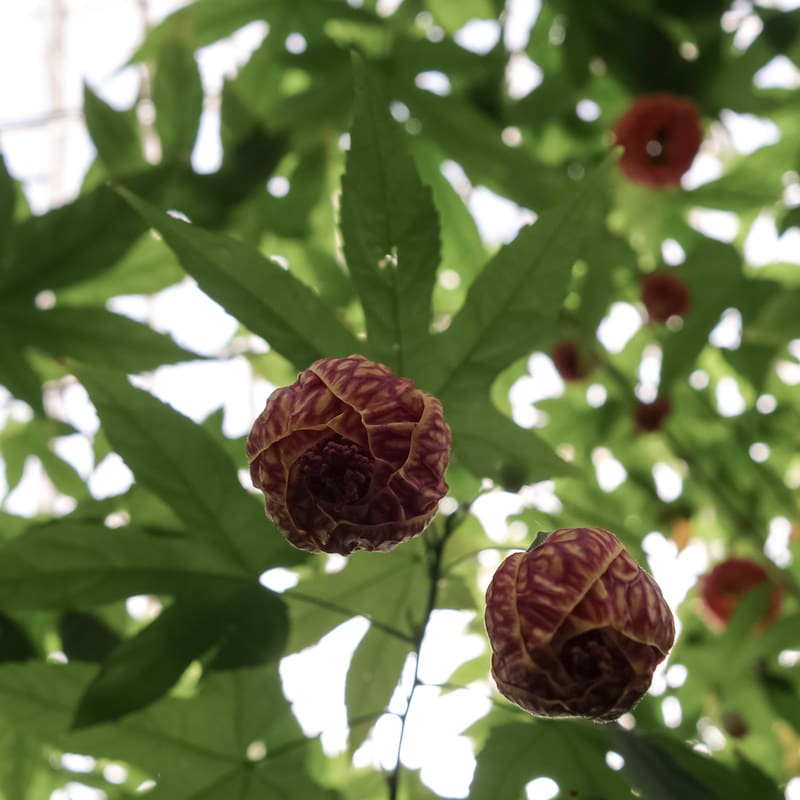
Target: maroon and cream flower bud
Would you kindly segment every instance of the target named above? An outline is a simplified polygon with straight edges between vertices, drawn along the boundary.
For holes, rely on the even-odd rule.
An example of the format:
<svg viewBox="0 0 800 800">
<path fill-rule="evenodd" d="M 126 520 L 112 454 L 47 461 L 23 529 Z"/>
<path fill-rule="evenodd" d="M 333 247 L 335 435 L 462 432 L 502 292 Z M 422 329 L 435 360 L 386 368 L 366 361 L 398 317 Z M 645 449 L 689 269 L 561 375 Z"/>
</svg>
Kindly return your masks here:
<svg viewBox="0 0 800 800">
<path fill-rule="evenodd" d="M 253 484 L 265 494 L 266 512 L 294 547 L 309 551 L 348 554 L 358 549 L 386 551 L 422 533 L 437 512 L 438 502 L 448 490 L 444 475 L 449 459 L 451 436 L 438 399 L 414 386 L 410 379 L 397 377 L 387 367 L 356 354 L 345 358 L 322 358 L 300 373 L 294 385 L 274 390 L 248 436 L 247 451 Z"/>
<path fill-rule="evenodd" d="M 704 615 L 711 627 L 717 630 L 723 629 L 739 604 L 748 592 L 765 583 L 771 582 L 767 572 L 762 565 L 748 559 L 732 557 L 719 563 L 707 574 L 700 579 L 699 590 Z M 759 623 L 759 629 L 764 629 L 776 620 L 780 613 L 782 604 L 782 592 L 773 582 L 769 605 Z"/>
<path fill-rule="evenodd" d="M 558 529 L 530 551 L 510 555 L 499 567 L 487 589 L 485 621 L 492 650 L 492 673 L 501 694 L 533 715 L 545 717 L 584 717 L 597 720 L 613 720 L 632 708 L 648 689 L 655 667 L 663 660 L 675 641 L 674 619 L 655 581 L 631 558 L 615 535 L 601 528 Z"/>
<path fill-rule="evenodd" d="M 615 143 L 625 148 L 619 163 L 620 168 L 630 181 L 653 188 L 679 185 L 681 177 L 691 166 L 702 142 L 702 131 L 697 107 L 691 100 L 668 94 L 655 94 L 639 97 L 614 125 Z"/>
<path fill-rule="evenodd" d="M 644 278 L 642 282 L 642 299 L 648 314 L 649 320 L 654 323 L 665 323 L 671 316 L 683 317 L 688 313 L 691 303 L 691 297 L 688 287 L 675 275 L 670 272 L 656 272 Z"/>
</svg>

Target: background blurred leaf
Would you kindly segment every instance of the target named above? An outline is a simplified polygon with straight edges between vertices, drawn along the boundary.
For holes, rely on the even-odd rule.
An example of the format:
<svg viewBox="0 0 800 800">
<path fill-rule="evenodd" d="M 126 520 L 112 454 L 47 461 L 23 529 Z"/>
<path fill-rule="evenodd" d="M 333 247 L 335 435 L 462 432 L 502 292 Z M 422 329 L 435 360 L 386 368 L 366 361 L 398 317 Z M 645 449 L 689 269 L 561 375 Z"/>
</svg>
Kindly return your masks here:
<svg viewBox="0 0 800 800">
<path fill-rule="evenodd" d="M 596 798 L 625 797 L 631 790 L 621 773 L 612 771 L 606 764 L 605 756 L 608 749 L 608 741 L 603 729 L 585 723 L 566 720 L 552 722 L 531 720 L 527 722 L 499 724 L 491 728 L 487 739 L 477 757 L 477 766 L 470 796 L 471 800 L 519 800 L 523 797 L 525 785 L 538 776 L 546 776 L 556 781 L 563 796 L 589 800 Z"/>
<path fill-rule="evenodd" d="M 153 101 L 156 111 L 155 128 L 161 141 L 162 158 L 189 161 L 199 125 L 203 104 L 203 89 L 194 54 L 194 47 L 190 36 L 181 36 L 179 28 L 172 37 L 163 43 L 158 53 L 152 88 Z"/>
<path fill-rule="evenodd" d="M 139 124 L 134 110 L 122 111 L 114 110 L 85 83 L 83 101 L 83 111 L 89 133 L 101 160 L 111 174 L 124 174 L 140 168 L 145 165 L 139 133 Z"/>
</svg>

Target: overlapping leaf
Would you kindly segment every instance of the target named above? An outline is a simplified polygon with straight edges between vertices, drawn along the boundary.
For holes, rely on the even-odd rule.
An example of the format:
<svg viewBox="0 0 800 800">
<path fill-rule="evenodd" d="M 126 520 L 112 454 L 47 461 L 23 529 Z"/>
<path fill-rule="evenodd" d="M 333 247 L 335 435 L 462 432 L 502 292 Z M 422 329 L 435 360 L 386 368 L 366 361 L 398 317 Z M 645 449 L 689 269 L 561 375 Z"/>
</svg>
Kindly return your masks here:
<svg viewBox="0 0 800 800">
<path fill-rule="evenodd" d="M 261 800 L 264 796 L 327 797 L 326 792 L 309 778 L 305 765 L 307 745 L 281 692 L 277 670 L 271 667 L 224 673 L 205 679 L 197 696 L 190 699 L 169 699 L 112 725 L 101 725 L 78 732 L 69 732 L 73 710 L 96 669 L 83 665 L 36 664 L 27 669 L 12 665 L 0 666 L 0 715 L 20 730 L 67 751 L 127 761 L 158 777 L 158 789 L 150 795 L 161 800 L 187 800 L 200 797 L 212 798 L 218 786 L 236 785 L 243 790 L 236 800 Z M 267 751 L 262 760 L 248 758 L 248 747 L 258 741 Z"/>
<path fill-rule="evenodd" d="M 221 235 L 215 235 L 167 216 L 129 193 L 122 192 L 128 202 L 151 225 L 161 233 L 167 243 L 175 252 L 186 271 L 196 279 L 201 288 L 254 332 L 264 337 L 277 350 L 302 370 L 319 357 L 349 354 L 358 350 L 358 343 L 336 318 L 334 312 L 311 290 L 274 262 L 267 259 L 253 246 Z"/>
<path fill-rule="evenodd" d="M 245 492 L 238 480 L 235 463 L 210 434 L 190 420 L 145 392 L 134 388 L 119 373 L 82 366 L 77 372 L 99 413 L 107 439 L 132 470 L 139 482 L 163 500 L 186 525 L 188 533 L 235 561 L 256 576 L 270 565 L 297 563 L 301 555 L 288 546 L 259 508 L 259 504 Z"/>
<path fill-rule="evenodd" d="M 431 316 L 431 296 L 440 254 L 439 227 L 430 189 L 421 184 L 401 129 L 389 116 L 388 105 L 359 57 L 353 57 L 356 100 L 346 172 L 342 179 L 341 223 L 345 257 L 364 309 L 370 348 L 376 359 L 403 374 L 414 374 L 415 366 L 424 356 Z"/>
</svg>

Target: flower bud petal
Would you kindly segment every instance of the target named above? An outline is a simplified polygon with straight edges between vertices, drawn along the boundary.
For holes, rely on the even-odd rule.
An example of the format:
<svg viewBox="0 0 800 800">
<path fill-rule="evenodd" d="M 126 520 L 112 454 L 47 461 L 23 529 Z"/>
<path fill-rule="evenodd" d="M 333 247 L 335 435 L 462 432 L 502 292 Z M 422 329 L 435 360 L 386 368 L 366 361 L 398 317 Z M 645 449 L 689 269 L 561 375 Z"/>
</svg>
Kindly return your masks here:
<svg viewBox="0 0 800 800">
<path fill-rule="evenodd" d="M 438 399 L 416 388 L 411 380 L 395 376 L 387 367 L 358 355 L 321 359 L 299 374 L 295 384 L 274 391 L 248 436 L 247 451 L 253 484 L 264 492 L 266 512 L 295 547 L 309 551 L 348 554 L 357 549 L 388 550 L 422 532 L 432 519 L 448 487 L 444 479 L 450 452 L 451 436 Z"/>
<path fill-rule="evenodd" d="M 655 581 L 628 555 L 616 535 L 599 528 L 561 529 L 550 534 L 541 545 L 525 553 L 513 553 L 499 567 L 487 589 L 485 621 L 492 650 L 492 672 L 500 692 L 517 705 L 540 717 L 576 716 L 611 721 L 632 708 L 649 687 L 654 670 L 671 648 L 675 638 L 674 619 Z"/>
</svg>

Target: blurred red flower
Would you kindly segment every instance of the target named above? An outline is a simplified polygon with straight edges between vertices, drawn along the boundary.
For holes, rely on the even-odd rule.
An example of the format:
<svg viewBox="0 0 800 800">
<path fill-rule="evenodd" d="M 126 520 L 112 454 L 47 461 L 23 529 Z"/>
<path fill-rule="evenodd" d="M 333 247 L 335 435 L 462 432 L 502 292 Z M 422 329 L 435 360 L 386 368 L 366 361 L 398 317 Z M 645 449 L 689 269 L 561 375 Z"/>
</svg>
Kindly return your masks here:
<svg viewBox="0 0 800 800">
<path fill-rule="evenodd" d="M 681 177 L 690 167 L 699 149 L 702 139 L 701 120 L 694 101 L 669 94 L 653 94 L 637 98 L 629 109 L 617 121 L 614 129 L 615 143 L 625 148 L 619 163 L 623 173 L 633 182 L 653 188 L 679 185 Z"/>
<path fill-rule="evenodd" d="M 562 379 L 567 382 L 574 382 L 583 380 L 591 371 L 591 358 L 582 352 L 576 341 L 569 339 L 558 341 L 551 353 L 551 358 L 557 371 Z"/>
<path fill-rule="evenodd" d="M 649 403 L 642 402 L 637 400 L 634 410 L 634 427 L 637 432 L 642 433 L 647 433 L 656 431 L 661 429 L 665 420 L 671 412 L 672 408 L 671 401 L 666 397 L 660 397 Z"/>
<path fill-rule="evenodd" d="M 763 566 L 749 559 L 731 557 L 719 563 L 699 581 L 699 591 L 705 615 L 713 627 L 723 628 L 733 614 L 738 604 L 749 591 L 770 580 Z M 769 606 L 759 624 L 763 628 L 770 624 L 779 616 L 782 603 L 782 595 L 778 586 L 773 584 Z"/>
<path fill-rule="evenodd" d="M 642 300 L 646 308 L 650 321 L 657 323 L 663 323 L 673 316 L 684 317 L 689 310 L 691 303 L 691 296 L 688 288 L 674 273 L 662 271 L 647 275 L 642 282 Z"/>
</svg>

